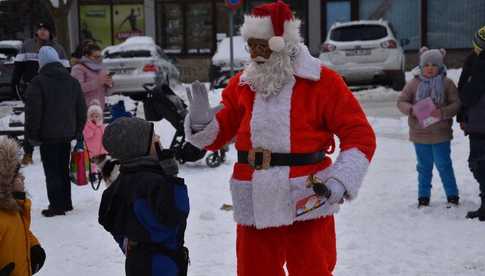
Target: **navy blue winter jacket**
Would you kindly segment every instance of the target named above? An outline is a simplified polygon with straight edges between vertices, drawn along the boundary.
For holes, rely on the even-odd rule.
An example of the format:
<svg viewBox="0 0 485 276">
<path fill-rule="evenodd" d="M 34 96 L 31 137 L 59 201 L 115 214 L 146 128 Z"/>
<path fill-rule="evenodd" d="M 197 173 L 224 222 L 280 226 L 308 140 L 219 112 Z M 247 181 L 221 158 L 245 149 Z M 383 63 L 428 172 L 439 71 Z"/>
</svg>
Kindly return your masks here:
<svg viewBox="0 0 485 276">
<path fill-rule="evenodd" d="M 186 222 L 189 212 L 189 201 L 186 187 L 182 178 L 167 175 L 163 170 L 158 160 L 148 157 L 143 157 L 121 164 L 119 177 L 103 194 L 99 212 L 99 222 L 106 230 L 110 232 L 123 250 L 127 257 L 125 267 L 127 276 L 136 275 L 178 276 L 186 275 L 186 268 L 188 260 L 188 252 L 184 246 L 184 234 L 186 226 Z"/>
</svg>

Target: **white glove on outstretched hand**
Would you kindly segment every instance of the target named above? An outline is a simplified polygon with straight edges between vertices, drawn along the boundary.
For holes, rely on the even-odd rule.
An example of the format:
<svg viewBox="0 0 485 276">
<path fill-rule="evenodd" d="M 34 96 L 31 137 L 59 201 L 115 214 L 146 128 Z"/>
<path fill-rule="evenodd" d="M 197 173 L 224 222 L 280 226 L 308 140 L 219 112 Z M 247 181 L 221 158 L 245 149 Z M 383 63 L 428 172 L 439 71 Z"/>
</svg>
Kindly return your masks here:
<svg viewBox="0 0 485 276">
<path fill-rule="evenodd" d="M 192 89 L 187 87 L 186 90 L 189 103 L 189 107 L 190 125 L 193 131 L 198 131 L 204 129 L 211 121 L 214 117 L 217 112 L 222 108 L 222 104 L 213 108 L 210 108 L 208 96 L 208 92 L 204 84 L 203 84 L 198 81 L 192 82 Z"/>
</svg>

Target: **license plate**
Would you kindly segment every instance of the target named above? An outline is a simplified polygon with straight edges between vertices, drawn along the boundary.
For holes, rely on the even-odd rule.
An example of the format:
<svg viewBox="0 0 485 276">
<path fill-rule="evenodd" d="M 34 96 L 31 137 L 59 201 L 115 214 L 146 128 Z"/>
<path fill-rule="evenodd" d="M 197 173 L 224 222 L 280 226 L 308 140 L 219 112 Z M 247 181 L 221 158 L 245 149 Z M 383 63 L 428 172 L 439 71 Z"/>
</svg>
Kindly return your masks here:
<svg viewBox="0 0 485 276">
<path fill-rule="evenodd" d="M 355 49 L 353 50 L 349 50 L 345 52 L 345 55 L 348 56 L 363 56 L 372 54 L 370 49 Z"/>
</svg>

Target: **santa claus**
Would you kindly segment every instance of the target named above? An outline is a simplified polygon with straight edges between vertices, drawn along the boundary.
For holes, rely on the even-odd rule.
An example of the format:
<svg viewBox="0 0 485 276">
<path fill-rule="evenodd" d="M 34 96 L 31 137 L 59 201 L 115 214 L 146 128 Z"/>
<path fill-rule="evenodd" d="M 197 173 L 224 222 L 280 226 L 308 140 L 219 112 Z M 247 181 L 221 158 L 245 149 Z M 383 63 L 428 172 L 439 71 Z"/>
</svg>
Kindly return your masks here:
<svg viewBox="0 0 485 276">
<path fill-rule="evenodd" d="M 222 93 L 222 109 L 210 109 L 207 92 L 203 85 L 196 81 L 189 92 L 190 113 L 185 122 L 187 139 L 196 146 L 215 151 L 234 139 L 239 156 L 230 181 L 235 220 L 237 224 L 237 272 L 239 276 L 285 275 L 284 264 L 290 275 L 320 276 L 331 275 L 336 263 L 336 249 L 334 217 L 344 199 L 351 200 L 356 197 L 376 147 L 375 136 L 362 109 L 340 76 L 332 70 L 322 67 L 319 60 L 311 56 L 299 33 L 300 20 L 294 18 L 289 6 L 281 1 L 256 7 L 245 17 L 241 32 L 251 56 L 251 61 L 242 72 L 233 77 Z M 334 134 L 340 139 L 340 153 L 333 165 L 329 155 L 334 149 Z"/>
</svg>

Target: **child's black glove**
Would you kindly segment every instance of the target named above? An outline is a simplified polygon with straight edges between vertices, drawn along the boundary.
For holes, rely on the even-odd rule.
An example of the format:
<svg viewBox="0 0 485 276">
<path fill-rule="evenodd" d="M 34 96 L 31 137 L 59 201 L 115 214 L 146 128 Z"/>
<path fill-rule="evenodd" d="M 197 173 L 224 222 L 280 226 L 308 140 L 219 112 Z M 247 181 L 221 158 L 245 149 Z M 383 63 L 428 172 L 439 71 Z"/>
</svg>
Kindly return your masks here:
<svg viewBox="0 0 485 276">
<path fill-rule="evenodd" d="M 12 262 L 6 265 L 2 268 L 0 270 L 0 276 L 9 276 L 14 269 L 15 268 L 15 264 Z"/>
<path fill-rule="evenodd" d="M 42 267 L 45 261 L 46 257 L 46 255 L 44 250 L 40 245 L 36 245 L 32 247 L 31 247 L 30 251 L 31 255 L 31 264 L 32 274 L 34 274 L 38 272 Z"/>
</svg>

